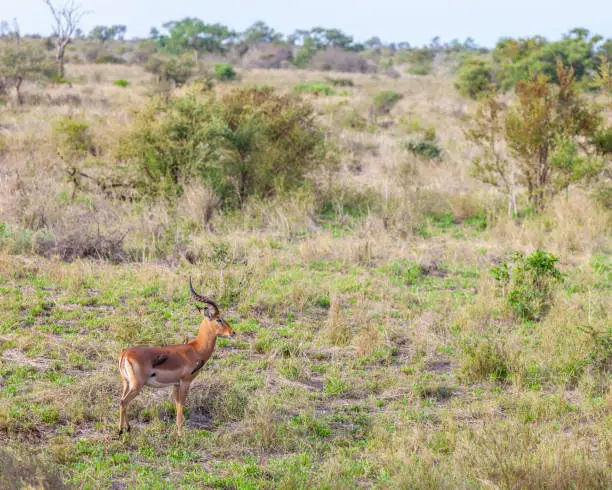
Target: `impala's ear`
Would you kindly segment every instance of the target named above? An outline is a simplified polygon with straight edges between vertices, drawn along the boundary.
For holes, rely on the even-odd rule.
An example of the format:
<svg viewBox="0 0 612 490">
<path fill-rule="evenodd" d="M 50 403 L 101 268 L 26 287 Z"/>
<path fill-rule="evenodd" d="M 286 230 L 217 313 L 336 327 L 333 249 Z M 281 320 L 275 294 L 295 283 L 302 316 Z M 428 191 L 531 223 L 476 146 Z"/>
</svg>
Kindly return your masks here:
<svg viewBox="0 0 612 490">
<path fill-rule="evenodd" d="M 204 315 L 210 320 L 214 319 L 215 315 L 213 310 L 211 308 L 205 307 L 204 310 Z"/>
<path fill-rule="evenodd" d="M 203 312 L 203 308 L 198 305 L 194 305 L 196 309 L 200 314 L 204 314 Z"/>
</svg>

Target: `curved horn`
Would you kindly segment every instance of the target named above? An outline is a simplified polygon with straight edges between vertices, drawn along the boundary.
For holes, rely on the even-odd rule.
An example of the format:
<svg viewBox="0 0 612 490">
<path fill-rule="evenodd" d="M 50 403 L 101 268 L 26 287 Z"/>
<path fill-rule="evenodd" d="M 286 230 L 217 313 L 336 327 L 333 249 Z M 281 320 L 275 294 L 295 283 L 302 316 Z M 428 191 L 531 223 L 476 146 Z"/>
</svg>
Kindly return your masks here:
<svg viewBox="0 0 612 490">
<path fill-rule="evenodd" d="M 219 316 L 219 310 L 218 306 L 214 301 L 207 297 L 201 295 L 196 292 L 193 287 L 191 277 L 189 277 L 189 283 L 190 291 L 194 298 L 195 298 L 199 301 L 206 303 L 213 307 L 215 316 Z"/>
</svg>

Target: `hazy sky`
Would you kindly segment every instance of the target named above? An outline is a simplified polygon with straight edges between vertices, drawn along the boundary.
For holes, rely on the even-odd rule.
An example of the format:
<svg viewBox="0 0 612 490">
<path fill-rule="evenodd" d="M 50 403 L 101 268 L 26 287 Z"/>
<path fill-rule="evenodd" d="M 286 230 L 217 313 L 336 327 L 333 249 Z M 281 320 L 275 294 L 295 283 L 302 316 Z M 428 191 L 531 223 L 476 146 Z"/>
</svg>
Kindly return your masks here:
<svg viewBox="0 0 612 490">
<path fill-rule="evenodd" d="M 612 37 L 612 1 L 608 0 L 418 0 L 414 1 L 386 0 L 304 0 L 296 1 L 260 0 L 81 0 L 84 7 L 92 12 L 82 20 L 82 28 L 87 33 L 94 25 L 125 24 L 128 29 L 128 37 L 147 35 L 151 27 L 187 16 L 199 17 L 206 22 L 220 22 L 240 31 L 258 20 L 263 20 L 278 31 L 287 34 L 298 28 L 323 27 L 338 28 L 355 37 L 355 41 L 363 41 L 376 34 L 384 41 L 404 41 L 420 45 L 439 35 L 444 41 L 471 36 L 481 45 L 492 46 L 500 36 L 518 37 L 539 34 L 553 40 L 574 27 L 585 27 L 606 37 Z M 0 20 L 18 19 L 22 33 L 50 33 L 50 14 L 42 0 L 0 0 Z"/>
</svg>

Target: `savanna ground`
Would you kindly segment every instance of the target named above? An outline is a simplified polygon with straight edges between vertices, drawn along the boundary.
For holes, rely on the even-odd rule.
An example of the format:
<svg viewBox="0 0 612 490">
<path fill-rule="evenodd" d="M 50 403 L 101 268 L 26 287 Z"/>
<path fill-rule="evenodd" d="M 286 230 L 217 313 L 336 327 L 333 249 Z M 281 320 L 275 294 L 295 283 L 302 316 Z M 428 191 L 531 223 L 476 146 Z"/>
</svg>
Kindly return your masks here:
<svg viewBox="0 0 612 490">
<path fill-rule="evenodd" d="M 605 338 L 611 304 L 610 214 L 579 187 L 557 197 L 542 214 L 508 218 L 503 196 L 470 177 L 470 161 L 477 151 L 462 134 L 476 105 L 456 94 L 451 75 L 385 77 L 350 75 L 355 84 L 332 95 L 309 96 L 342 153 L 342 169 L 320 185 L 330 187 L 324 204 L 306 190 L 246 204 L 240 212 L 216 211 L 209 222 L 210 195 L 196 184 L 187 187 L 177 206 L 113 200 L 96 191 L 76 193 L 53 146 L 52 121 L 70 114 L 89 122 L 99 140 L 110 145 L 121 132 L 132 107 L 141 103 L 151 89 L 151 77 L 138 67 L 68 65 L 73 87 L 29 88 L 25 106 L 3 109 L 0 131 L 3 137 L 0 197 L 0 426 L 5 487 L 36 470 L 42 483 L 87 488 L 610 488 L 612 445 L 609 336 Z M 175 344 L 195 335 L 200 319 L 188 295 L 187 276 L 192 275 L 197 289 L 218 299 L 224 316 L 238 333 L 235 341 L 220 340 L 214 355 L 192 387 L 188 400 L 185 437 L 177 438 L 170 391 L 145 389 L 130 407 L 133 432 L 117 437 L 118 405 L 121 387 L 116 358 L 121 349 L 135 344 Z M 548 314 L 538 322 L 519 321 L 512 315 L 489 270 L 515 251 L 530 252 L 539 248 L 556 254 L 564 277 Z M 92 229 L 117 231 L 130 258 L 117 263 L 92 257 L 67 261 L 44 249 L 46 233 L 67 237 L 63 251 Z M 298 83 L 322 79 L 329 74 L 283 70 L 242 72 L 240 82 L 216 85 L 221 93 L 240 85 L 267 84 L 288 92 Z M 351 127 L 353 118 L 367 117 L 373 94 L 386 88 L 404 95 L 385 121 Z M 433 126 L 444 153 L 442 161 L 418 160 L 401 143 Z M 112 84 L 118 77 L 131 82 L 127 88 Z"/>
</svg>

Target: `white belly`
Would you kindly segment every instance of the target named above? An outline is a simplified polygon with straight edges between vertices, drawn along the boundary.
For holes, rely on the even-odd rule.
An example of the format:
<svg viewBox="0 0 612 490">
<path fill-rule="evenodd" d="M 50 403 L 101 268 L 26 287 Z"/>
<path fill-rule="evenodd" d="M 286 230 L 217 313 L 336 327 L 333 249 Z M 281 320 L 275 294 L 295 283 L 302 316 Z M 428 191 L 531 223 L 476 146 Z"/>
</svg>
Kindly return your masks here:
<svg viewBox="0 0 612 490">
<path fill-rule="evenodd" d="M 178 385 L 178 383 L 162 383 L 157 380 L 156 377 L 150 377 L 145 384 L 147 386 L 155 388 L 162 388 L 171 386 L 176 385 Z"/>
</svg>

